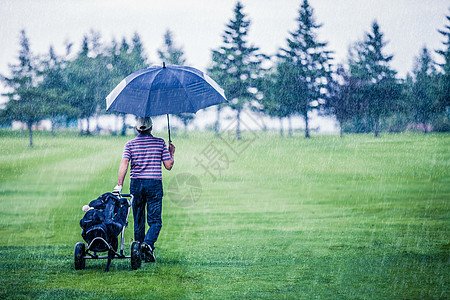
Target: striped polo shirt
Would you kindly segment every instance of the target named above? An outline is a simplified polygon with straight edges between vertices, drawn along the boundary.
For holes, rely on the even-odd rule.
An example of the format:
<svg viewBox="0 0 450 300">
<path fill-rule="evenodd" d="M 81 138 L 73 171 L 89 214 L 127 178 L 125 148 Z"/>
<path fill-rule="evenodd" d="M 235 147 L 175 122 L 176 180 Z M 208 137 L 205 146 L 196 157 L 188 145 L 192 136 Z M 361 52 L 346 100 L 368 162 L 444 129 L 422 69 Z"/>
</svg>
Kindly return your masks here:
<svg viewBox="0 0 450 300">
<path fill-rule="evenodd" d="M 161 161 L 166 161 L 172 159 L 166 146 L 165 141 L 161 138 L 154 137 L 150 134 L 140 134 L 125 144 L 122 158 L 129 159 L 131 163 L 130 174 L 130 178 L 142 178 L 162 180 Z"/>
</svg>

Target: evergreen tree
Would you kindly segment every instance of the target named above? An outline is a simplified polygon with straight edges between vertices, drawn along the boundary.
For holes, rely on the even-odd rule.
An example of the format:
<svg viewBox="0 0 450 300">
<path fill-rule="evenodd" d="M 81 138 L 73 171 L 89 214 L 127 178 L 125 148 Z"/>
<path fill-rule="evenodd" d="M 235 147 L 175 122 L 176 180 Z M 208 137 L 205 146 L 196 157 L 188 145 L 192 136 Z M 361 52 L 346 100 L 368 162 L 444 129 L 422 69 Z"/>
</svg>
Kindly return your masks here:
<svg viewBox="0 0 450 300">
<path fill-rule="evenodd" d="M 121 80 L 132 73 L 137 70 L 135 67 L 130 54 L 131 52 L 130 46 L 126 39 L 123 38 L 117 50 L 117 46 L 114 42 L 113 44 L 112 67 L 114 78 L 115 76 L 118 84 Z"/>
<path fill-rule="evenodd" d="M 136 71 L 142 69 L 147 68 L 149 64 L 148 63 L 147 61 L 148 59 L 145 53 L 145 50 L 139 34 L 135 32 L 131 40 L 131 56 L 134 67 L 134 71 Z"/>
<path fill-rule="evenodd" d="M 278 77 L 276 72 L 272 71 L 264 75 L 259 82 L 258 89 L 262 92 L 262 96 L 258 103 L 262 106 L 258 109 L 273 118 L 278 118 L 280 123 L 280 136 L 283 136 L 283 125 L 282 123 L 283 119 L 289 116 L 290 112 L 284 104 L 283 106 L 282 96 L 283 96 L 278 87 L 277 81 Z M 290 128 L 289 133 L 291 137 L 292 131 Z"/>
<path fill-rule="evenodd" d="M 89 54 L 89 44 L 88 37 L 84 35 L 81 50 L 76 58 L 67 65 L 66 74 L 68 81 L 70 93 L 69 102 L 73 108 L 77 111 L 77 118 L 89 120 L 89 118 L 95 113 L 96 103 L 94 102 L 91 87 L 91 74 L 88 69 L 92 64 L 92 58 L 88 56 Z M 89 123 L 85 134 L 90 134 L 89 129 Z M 83 135 L 83 129 L 80 127 L 80 135 Z"/>
<path fill-rule="evenodd" d="M 353 95 L 354 96 L 358 87 L 359 82 L 351 77 L 349 75 L 342 65 L 338 65 L 337 69 L 335 73 L 335 78 L 330 77 L 328 81 L 329 83 L 328 87 L 329 91 L 328 98 L 325 107 L 329 113 L 333 114 L 338 122 L 340 126 L 340 136 L 342 139 L 344 132 L 344 123 L 350 120 L 354 113 L 354 109 L 353 105 L 354 101 Z"/>
<path fill-rule="evenodd" d="M 405 79 L 398 80 L 398 97 L 395 102 L 389 115 L 385 118 L 381 124 L 381 128 L 390 132 L 402 132 L 406 130 L 413 120 L 414 122 L 411 111 L 412 95 L 411 90 L 412 92 L 413 81 L 412 76 L 408 73 Z"/>
<path fill-rule="evenodd" d="M 164 41 L 163 46 L 159 49 L 158 50 L 158 54 L 161 61 L 161 62 L 165 62 L 167 64 L 181 65 L 185 65 L 186 61 L 182 47 L 178 47 L 174 44 L 172 32 L 168 29 L 164 35 Z"/>
<path fill-rule="evenodd" d="M 162 47 L 158 50 L 158 54 L 161 61 L 168 64 L 179 65 L 185 65 L 186 61 L 182 47 L 177 47 L 173 40 L 173 33 L 168 29 L 164 35 L 164 42 Z M 194 114 L 190 113 L 181 113 L 176 115 L 182 122 L 184 126 L 185 134 L 187 136 L 187 127 L 190 122 L 194 119 Z"/>
<path fill-rule="evenodd" d="M 364 58 L 362 54 L 365 46 L 363 42 L 359 41 L 350 46 L 348 52 L 348 64 L 349 72 L 348 80 L 353 83 L 353 87 L 351 97 L 351 104 L 354 114 L 347 123 L 348 125 L 346 129 L 350 132 L 361 133 L 368 133 L 373 131 L 373 126 L 372 121 L 368 115 L 367 110 L 367 102 L 364 93 L 367 80 L 365 78 L 365 74 L 363 68 L 357 68 L 358 64 L 363 62 Z"/>
<path fill-rule="evenodd" d="M 148 67 L 147 59 L 144 53 L 144 49 L 139 35 L 136 33 L 132 36 L 131 45 L 123 37 L 120 48 L 114 40 L 109 51 L 111 62 L 110 66 L 111 70 L 111 80 L 113 88 L 116 85 L 127 76 L 136 71 Z M 116 113 L 122 117 L 122 128 L 121 135 L 125 136 L 127 127 L 125 122 L 126 118 L 126 114 Z"/>
<path fill-rule="evenodd" d="M 23 122 L 26 124 L 29 134 L 29 146 L 33 148 L 33 125 L 45 118 L 48 113 L 49 108 L 45 104 L 44 100 L 45 96 L 37 86 L 38 81 L 37 74 L 36 60 L 31 51 L 29 41 L 24 30 L 20 31 L 20 44 L 21 48 L 19 52 L 19 63 L 16 65 L 10 65 L 11 76 L 2 78 L 11 91 L 5 94 L 9 99 L 4 110 L 4 114 L 10 121 L 15 120 Z"/>
<path fill-rule="evenodd" d="M 69 85 L 70 95 L 69 97 L 71 106 L 77 110 L 79 119 L 85 119 L 87 123 L 86 134 L 90 135 L 90 130 L 89 121 L 92 116 L 97 115 L 105 111 L 105 98 L 114 87 L 113 73 L 109 67 L 110 60 L 105 52 L 100 41 L 100 34 L 91 31 L 90 36 L 85 36 L 83 39 L 81 50 L 76 58 L 67 65 L 66 72 Z M 82 127 L 79 134 L 83 134 Z"/>
<path fill-rule="evenodd" d="M 217 51 L 213 51 L 212 56 L 212 64 L 208 71 L 213 79 L 220 84 L 221 88 L 225 88 L 225 84 L 228 78 L 228 75 L 226 71 L 226 63 L 225 65 L 226 57 L 222 54 L 226 53 L 223 50 L 221 54 L 218 49 Z M 217 111 L 216 121 L 214 125 L 215 136 L 218 137 L 220 134 L 220 119 L 221 111 L 225 104 L 220 104 L 215 106 Z M 228 95 L 228 99 L 230 99 Z"/>
<path fill-rule="evenodd" d="M 360 112 L 360 120 L 365 117 L 372 125 L 375 137 L 379 136 L 380 124 L 380 120 L 395 111 L 400 93 L 400 87 L 395 77 L 396 72 L 388 66 L 393 56 L 384 54 L 384 48 L 387 44 L 384 40 L 384 35 L 380 30 L 378 23 L 375 21 L 372 25 L 372 33 L 366 33 L 363 42 L 357 42 L 351 50 L 349 59 L 350 73 L 353 78 L 362 82 L 358 92 L 358 100 L 357 105 Z"/>
<path fill-rule="evenodd" d="M 119 47 L 116 41 L 112 41 L 112 45 L 107 51 L 109 56 L 111 60 L 111 66 L 113 77 L 114 83 L 117 84 L 124 78 L 134 72 L 141 69 L 148 67 L 146 54 L 144 54 L 144 49 L 139 35 L 135 33 L 132 38 L 130 45 L 125 38 L 123 38 Z"/>
<path fill-rule="evenodd" d="M 241 134 L 240 123 L 241 113 L 247 103 L 253 100 L 257 100 L 256 96 L 257 94 L 256 81 L 264 55 L 258 53 L 258 48 L 248 44 L 247 39 L 250 22 L 247 17 L 243 12 L 243 5 L 238 1 L 234 9 L 234 17 L 227 23 L 223 36 L 223 45 L 218 49 L 212 51 L 212 65 L 209 69 L 211 75 L 224 89 L 229 101 L 229 106 L 237 112 L 236 138 L 240 140 Z"/>
<path fill-rule="evenodd" d="M 414 75 L 414 81 L 412 87 L 412 96 L 410 106 L 415 122 L 422 124 L 425 134 L 427 131 L 427 127 L 430 123 L 435 113 L 439 111 L 438 95 L 436 93 L 436 83 L 437 73 L 433 61 L 427 48 L 425 46 L 417 60 L 413 73 Z"/>
<path fill-rule="evenodd" d="M 54 134 L 54 125 L 63 118 L 70 119 L 74 119 L 76 111 L 71 107 L 68 100 L 69 94 L 68 86 L 64 71 L 66 60 L 55 53 L 53 47 L 50 47 L 48 55 L 41 63 L 42 69 L 39 73 L 42 78 L 38 86 L 44 96 L 45 94 L 45 99 L 46 104 L 50 109 L 47 116 L 51 122 L 51 130 L 53 136 Z"/>
<path fill-rule="evenodd" d="M 302 115 L 305 121 L 305 137 L 309 139 L 309 118 L 308 113 L 313 109 L 318 109 L 325 102 L 327 83 L 327 78 L 329 78 L 330 68 L 331 52 L 326 50 L 327 43 L 319 42 L 317 36 L 317 31 L 321 26 L 316 23 L 314 16 L 314 11 L 307 0 L 304 0 L 299 10 L 299 15 L 297 19 L 298 27 L 294 32 L 290 32 L 290 36 L 287 40 L 287 47 L 281 49 L 280 57 L 282 62 L 278 64 L 279 84 L 279 89 L 284 92 L 283 100 L 290 111 Z"/>
<path fill-rule="evenodd" d="M 438 30 L 440 34 L 444 37 L 443 45 L 444 49 L 439 50 L 435 51 L 443 58 L 444 62 L 440 66 L 442 71 L 438 76 L 438 96 L 440 109 L 441 113 L 435 124 L 436 129 L 440 131 L 450 131 L 450 16 L 446 15 L 447 24 L 443 30 Z"/>
</svg>

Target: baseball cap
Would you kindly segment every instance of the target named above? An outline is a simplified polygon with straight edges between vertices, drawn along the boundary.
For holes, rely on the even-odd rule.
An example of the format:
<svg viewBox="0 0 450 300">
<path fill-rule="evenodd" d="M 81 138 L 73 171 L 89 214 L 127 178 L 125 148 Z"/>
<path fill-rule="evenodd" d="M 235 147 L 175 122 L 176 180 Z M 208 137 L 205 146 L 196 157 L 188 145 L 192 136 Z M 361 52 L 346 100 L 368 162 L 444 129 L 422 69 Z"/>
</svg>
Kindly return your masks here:
<svg viewBox="0 0 450 300">
<path fill-rule="evenodd" d="M 152 126 L 152 121 L 150 117 L 138 117 L 136 124 L 136 129 L 141 131 L 145 131 L 151 128 Z"/>
</svg>

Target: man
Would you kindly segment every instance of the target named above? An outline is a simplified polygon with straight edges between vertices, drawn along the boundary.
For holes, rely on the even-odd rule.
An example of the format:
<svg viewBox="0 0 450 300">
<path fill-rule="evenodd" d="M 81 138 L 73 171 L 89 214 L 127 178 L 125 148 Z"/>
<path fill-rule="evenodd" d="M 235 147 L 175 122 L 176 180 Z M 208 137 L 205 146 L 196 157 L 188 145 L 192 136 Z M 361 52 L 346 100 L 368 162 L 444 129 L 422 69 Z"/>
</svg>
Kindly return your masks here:
<svg viewBox="0 0 450 300">
<path fill-rule="evenodd" d="M 124 149 L 118 175 L 118 182 L 113 192 L 115 194 L 120 194 L 127 171 L 129 163 L 131 160 L 130 175 L 130 192 L 134 197 L 132 206 L 134 219 L 134 234 L 135 240 L 141 242 L 141 249 L 145 262 L 155 262 L 154 249 L 162 224 L 161 214 L 163 191 L 162 183 L 161 160 L 167 170 L 171 170 L 174 163 L 174 157 L 175 147 L 170 141 L 168 150 L 163 139 L 152 136 L 151 132 L 152 128 L 152 119 L 139 117 L 137 121 L 136 128 L 139 134 L 133 139 L 126 143 Z M 145 235 L 145 208 L 147 205 L 147 221 L 149 228 Z"/>
</svg>

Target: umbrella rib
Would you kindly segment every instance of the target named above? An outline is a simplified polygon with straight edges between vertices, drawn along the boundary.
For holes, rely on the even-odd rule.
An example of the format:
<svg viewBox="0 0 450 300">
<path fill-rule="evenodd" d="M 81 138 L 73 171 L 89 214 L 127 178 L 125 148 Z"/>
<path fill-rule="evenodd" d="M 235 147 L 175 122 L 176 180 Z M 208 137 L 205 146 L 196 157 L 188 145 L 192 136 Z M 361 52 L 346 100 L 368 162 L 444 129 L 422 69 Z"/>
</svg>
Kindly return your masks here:
<svg viewBox="0 0 450 300">
<path fill-rule="evenodd" d="M 206 74 L 203 72 L 199 70 L 196 70 L 202 73 L 202 76 L 201 76 L 192 70 L 188 69 L 189 67 L 186 68 L 183 68 L 184 71 L 199 77 L 209 83 L 211 87 L 212 88 L 218 92 L 224 99 L 226 99 L 223 89 L 211 78 Z"/>
<path fill-rule="evenodd" d="M 188 94 L 184 88 L 183 90 L 185 91 L 186 95 L 187 98 L 191 106 L 194 113 L 197 111 L 196 108 L 192 102 Z M 176 72 L 172 72 L 172 73 L 177 80 L 180 84 L 180 86 L 184 87 L 183 86 L 183 85 L 179 78 L 178 77 Z"/>
<path fill-rule="evenodd" d="M 151 103 L 150 99 L 151 95 L 152 87 L 155 81 L 156 80 L 152 80 L 152 81 L 149 87 L 148 92 L 146 108 L 145 113 L 146 111 L 146 116 L 151 116 L 152 114 L 150 113 L 151 107 Z M 157 70 L 155 76 L 154 74 L 154 79 L 156 78 L 163 69 L 163 68 Z"/>
</svg>

